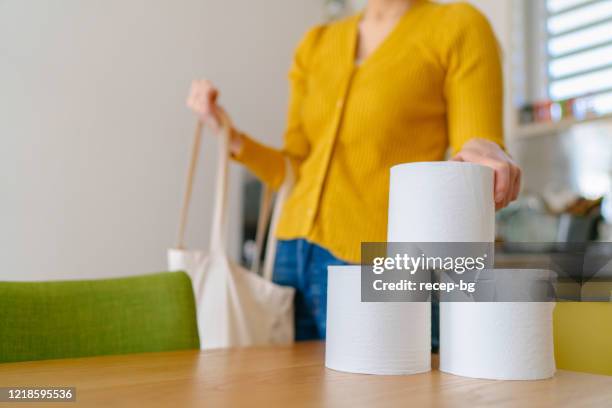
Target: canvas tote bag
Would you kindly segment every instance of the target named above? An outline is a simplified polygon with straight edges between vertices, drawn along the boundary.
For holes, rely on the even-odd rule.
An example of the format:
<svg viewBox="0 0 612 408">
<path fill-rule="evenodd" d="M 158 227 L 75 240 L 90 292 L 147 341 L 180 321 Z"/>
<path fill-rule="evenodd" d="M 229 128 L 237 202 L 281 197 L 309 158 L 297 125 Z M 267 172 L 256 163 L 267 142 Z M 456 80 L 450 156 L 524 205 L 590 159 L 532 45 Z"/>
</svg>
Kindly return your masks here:
<svg viewBox="0 0 612 408">
<path fill-rule="evenodd" d="M 291 343 L 294 339 L 294 313 L 293 308 L 294 288 L 277 285 L 271 282 L 273 259 L 276 243 L 273 237 L 268 243 L 262 276 L 246 269 L 229 259 L 226 248 L 227 240 L 227 204 L 229 147 L 229 121 L 225 116 L 220 132 L 215 197 L 209 252 L 185 249 L 183 241 L 194 176 L 201 143 L 202 123 L 198 122 L 194 138 L 179 226 L 178 248 L 168 249 L 168 266 L 171 271 L 186 271 L 191 278 L 196 301 L 198 325 L 201 348 L 205 349 Z M 284 201 L 291 187 L 293 176 L 288 165 L 288 175 L 278 194 L 273 213 L 270 229 L 272 236 Z M 266 190 L 260 213 L 258 230 L 266 229 L 265 223 L 269 213 L 270 191 Z M 262 232 L 258 231 L 258 240 L 263 242 Z M 260 247 L 255 251 L 259 256 Z"/>
</svg>

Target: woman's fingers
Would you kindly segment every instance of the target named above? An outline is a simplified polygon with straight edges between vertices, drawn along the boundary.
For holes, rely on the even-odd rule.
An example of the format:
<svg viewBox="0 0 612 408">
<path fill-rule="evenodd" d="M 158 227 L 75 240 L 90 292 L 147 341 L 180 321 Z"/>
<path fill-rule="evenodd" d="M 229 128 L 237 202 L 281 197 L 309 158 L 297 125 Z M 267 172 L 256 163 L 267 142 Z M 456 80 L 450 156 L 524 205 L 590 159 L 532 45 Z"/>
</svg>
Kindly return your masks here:
<svg viewBox="0 0 612 408">
<path fill-rule="evenodd" d="M 487 140 L 481 139 L 472 139 L 465 144 L 460 152 L 458 152 L 451 160 L 470 162 L 488 166 L 494 170 L 494 198 L 496 209 L 500 209 L 506 206 L 512 201 L 516 199 L 520 191 L 521 175 L 521 170 L 507 153 L 506 153 L 496 144 Z"/>
<path fill-rule="evenodd" d="M 516 200 L 520 192 L 521 184 L 521 175 L 522 177 L 521 171 L 519 167 L 515 165 L 514 167 L 513 165 L 513 176 L 511 186 L 511 192 L 509 198 L 509 202 Z"/>
<path fill-rule="evenodd" d="M 497 209 L 505 207 L 507 205 L 509 198 L 509 194 L 511 190 L 511 169 L 509 164 L 503 162 L 495 161 L 492 166 L 494 170 L 495 174 L 494 193 L 494 198 Z"/>
<path fill-rule="evenodd" d="M 504 208 L 510 203 L 515 200 L 520 192 L 521 174 L 521 169 L 512 161 L 508 161 L 509 177 L 509 182 L 508 187 L 503 200 L 501 204 L 500 208 Z"/>
<path fill-rule="evenodd" d="M 217 111 L 217 100 L 219 93 L 216 87 L 208 80 L 194 80 L 191 85 L 187 101 L 187 106 L 203 120 L 208 123 L 213 124 L 212 122 L 218 122 Z"/>
<path fill-rule="evenodd" d="M 508 182 L 507 187 L 503 182 L 501 186 L 496 186 L 496 194 L 499 193 L 501 197 L 496 197 L 496 203 L 499 208 L 504 208 L 513 201 L 517 199 L 520 192 L 522 173 L 519 167 L 510 159 L 504 168 L 503 173 L 499 173 L 504 178 L 506 173 Z M 497 198 L 502 198 L 498 202 Z"/>
<path fill-rule="evenodd" d="M 496 209 L 503 208 L 505 202 L 508 196 L 510 185 L 510 166 L 506 163 L 495 158 L 488 157 L 479 150 L 473 150 L 468 148 L 463 150 L 453 157 L 451 160 L 469 162 L 479 164 L 492 168 L 494 172 L 494 201 L 496 205 Z"/>
</svg>

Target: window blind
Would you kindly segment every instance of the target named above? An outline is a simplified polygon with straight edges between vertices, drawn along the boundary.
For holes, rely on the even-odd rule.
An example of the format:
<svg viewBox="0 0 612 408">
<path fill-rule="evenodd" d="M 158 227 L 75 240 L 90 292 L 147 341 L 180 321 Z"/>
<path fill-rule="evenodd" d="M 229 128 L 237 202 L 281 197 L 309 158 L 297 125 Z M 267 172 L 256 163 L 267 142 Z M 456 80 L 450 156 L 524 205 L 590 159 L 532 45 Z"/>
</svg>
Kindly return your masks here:
<svg viewBox="0 0 612 408">
<path fill-rule="evenodd" d="M 602 111 L 612 111 L 612 0 L 546 0 L 546 43 L 548 83 L 548 96 L 554 100 L 564 100 L 587 95 L 592 96 L 592 103 Z"/>
</svg>

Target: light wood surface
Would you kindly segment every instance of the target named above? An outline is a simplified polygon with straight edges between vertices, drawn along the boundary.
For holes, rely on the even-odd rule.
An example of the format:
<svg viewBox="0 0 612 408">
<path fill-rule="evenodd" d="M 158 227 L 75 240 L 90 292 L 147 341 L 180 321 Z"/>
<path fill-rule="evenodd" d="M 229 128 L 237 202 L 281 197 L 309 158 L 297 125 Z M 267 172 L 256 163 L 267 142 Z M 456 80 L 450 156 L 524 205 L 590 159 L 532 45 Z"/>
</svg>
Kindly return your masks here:
<svg viewBox="0 0 612 408">
<path fill-rule="evenodd" d="M 0 386 L 76 386 L 77 403 L 36 403 L 29 406 L 146 407 L 287 407 L 462 407 L 612 407 L 612 377 L 560 371 L 553 379 L 538 381 L 488 381 L 471 379 L 445 374 L 435 370 L 429 373 L 410 376 L 379 376 L 350 374 L 324 369 L 324 343 L 312 342 L 298 344 L 290 347 L 239 349 L 201 352 L 191 351 L 113 356 L 63 360 L 0 364 Z M 29 404 L 0 403 L 0 406 L 24 407 Z"/>
</svg>

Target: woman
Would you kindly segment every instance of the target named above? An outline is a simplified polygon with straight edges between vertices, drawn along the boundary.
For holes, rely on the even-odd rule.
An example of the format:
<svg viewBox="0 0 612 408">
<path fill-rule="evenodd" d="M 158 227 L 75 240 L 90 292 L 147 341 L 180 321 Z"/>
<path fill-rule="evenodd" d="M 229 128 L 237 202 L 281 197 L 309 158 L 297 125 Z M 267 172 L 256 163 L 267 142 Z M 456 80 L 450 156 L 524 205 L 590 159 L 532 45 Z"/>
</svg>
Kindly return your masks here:
<svg viewBox="0 0 612 408">
<path fill-rule="evenodd" d="M 298 179 L 285 206 L 277 232 L 279 240 L 274 272 L 274 282 L 296 287 L 296 340 L 316 339 L 325 337 L 327 266 L 360 262 L 360 242 L 386 240 L 389 168 L 397 163 L 444 160 L 448 146 L 452 149 L 452 159 L 490 166 L 495 170 L 495 204 L 500 209 L 516 198 L 520 187 L 520 170 L 502 148 L 502 78 L 498 45 L 488 22 L 476 9 L 464 3 L 443 5 L 423 0 L 369 0 L 363 12 L 343 20 L 316 27 L 309 31 L 298 46 L 290 72 L 291 94 L 287 126 L 282 151 L 264 146 L 237 129 L 232 129 L 230 148 L 233 158 L 242 163 L 273 188 L 280 186 L 285 174 L 285 157 L 289 160 Z M 210 124 L 218 123 L 217 89 L 208 81 L 194 81 L 187 105 Z M 434 330 L 434 348 L 438 338 Z"/>
</svg>

